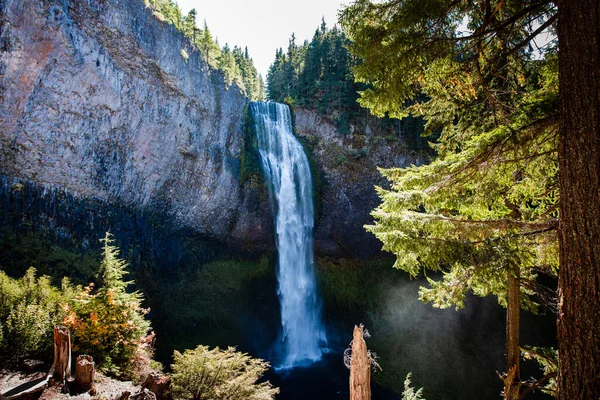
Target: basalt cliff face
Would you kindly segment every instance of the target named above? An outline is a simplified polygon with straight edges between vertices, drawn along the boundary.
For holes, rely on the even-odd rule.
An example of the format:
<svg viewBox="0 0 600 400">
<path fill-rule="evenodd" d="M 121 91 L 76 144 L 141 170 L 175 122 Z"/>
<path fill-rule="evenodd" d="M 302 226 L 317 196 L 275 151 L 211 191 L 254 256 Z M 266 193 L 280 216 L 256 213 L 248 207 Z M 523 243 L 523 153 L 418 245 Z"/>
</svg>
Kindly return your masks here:
<svg viewBox="0 0 600 400">
<path fill-rule="evenodd" d="M 256 151 L 243 142 L 246 99 L 236 85 L 226 88 L 221 73 L 209 67 L 191 47 L 189 41 L 171 25 L 156 18 L 142 0 L 6 0 L 0 3 L 0 200 L 1 225 L 49 228 L 68 240 L 94 243 L 110 228 L 123 248 L 154 254 L 152 258 L 168 265 L 186 263 L 186 253 L 197 254 L 197 249 L 185 250 L 187 243 L 206 240 L 203 252 L 217 242 L 225 254 L 234 249 L 266 251 L 274 248 L 273 221 L 265 186 L 257 179 L 244 179 L 243 152 Z M 372 221 L 369 212 L 379 203 L 373 185 L 385 185 L 375 167 L 401 166 L 420 161 L 418 154 L 409 151 L 396 130 L 373 118 L 342 135 L 332 121 L 310 109 L 294 108 L 295 132 L 302 140 L 314 164 L 318 189 L 315 200 L 318 212 L 315 230 L 315 249 L 318 255 L 367 258 L 379 255 L 380 243 L 362 227 Z"/>
<path fill-rule="evenodd" d="M 22 187 L 19 182 L 68 192 L 70 196 L 163 214 L 173 229 L 189 229 L 220 241 L 241 246 L 267 247 L 271 242 L 271 220 L 268 208 L 261 205 L 255 192 L 239 183 L 240 155 L 243 137 L 243 118 L 246 99 L 234 85 L 227 90 L 220 73 L 208 67 L 190 47 L 188 40 L 167 23 L 157 20 L 141 0 L 4 0 L 0 6 L 0 173 L 8 184 L 2 189 L 6 192 Z M 4 193 L 7 202 L 15 196 Z"/>
<path fill-rule="evenodd" d="M 365 118 L 360 125 L 350 125 L 350 132 L 346 134 L 337 129 L 333 121 L 311 109 L 294 108 L 295 134 L 301 138 L 312 156 L 316 171 L 318 186 L 319 209 L 315 230 L 315 248 L 318 256 L 346 257 L 364 259 L 381 256 L 381 243 L 371 234 L 365 231 L 364 226 L 374 223 L 370 213 L 380 202 L 375 189 L 375 185 L 387 187 L 388 183 L 379 173 L 377 168 L 401 167 L 422 163 L 425 159 L 425 152 L 407 144 L 407 139 L 400 122 L 385 121 L 372 117 Z"/>
</svg>

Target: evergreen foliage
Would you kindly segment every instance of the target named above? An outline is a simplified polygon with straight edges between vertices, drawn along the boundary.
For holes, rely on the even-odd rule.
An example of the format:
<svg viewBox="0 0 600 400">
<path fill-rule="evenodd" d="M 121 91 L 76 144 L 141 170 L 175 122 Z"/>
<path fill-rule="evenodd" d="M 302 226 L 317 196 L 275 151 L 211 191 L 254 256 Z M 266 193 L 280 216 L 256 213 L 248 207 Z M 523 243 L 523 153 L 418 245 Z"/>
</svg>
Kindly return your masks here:
<svg viewBox="0 0 600 400">
<path fill-rule="evenodd" d="M 484 46 L 471 43 L 456 45 L 435 36 L 455 34 L 458 23 L 468 14 L 473 26 L 483 18 L 484 9 L 469 13 L 459 8 L 446 17 L 411 8 L 412 2 L 396 2 L 373 4 L 367 1 L 358 1 L 344 12 L 342 20 L 354 42 L 350 48 L 365 61 L 354 69 L 358 80 L 374 82 L 374 87 L 363 92 L 360 103 L 380 114 L 387 113 L 400 117 L 410 114 L 424 116 L 428 133 L 441 129 L 440 143 L 436 147 L 440 157 L 430 165 L 381 171 L 392 183 L 391 191 L 377 188 L 383 202 L 374 212 L 376 224 L 367 228 L 384 242 L 384 248 L 397 256 L 396 266 L 415 276 L 424 268 L 445 273 L 442 281 L 430 280 L 431 288 L 421 290 L 421 297 L 439 307 L 462 306 L 465 293 L 470 290 L 479 295 L 495 294 L 504 305 L 506 271 L 520 269 L 524 294 L 529 295 L 534 287 L 536 272 L 555 273 L 557 266 L 556 229 L 557 223 L 557 162 L 556 158 L 558 81 L 555 47 L 548 47 L 544 60 L 532 60 L 531 52 L 519 48 L 507 55 L 497 50 L 523 40 L 523 33 L 516 32 L 514 37 L 492 36 Z M 443 2 L 432 1 L 431 9 L 445 10 Z M 530 309 L 536 307 L 527 295 L 522 305 Z M 444 47 L 430 54 L 428 44 Z M 430 34 L 425 26 L 440 26 Z M 550 11 L 541 7 L 540 18 Z M 408 98 L 416 101 L 411 106 L 405 102 Z M 502 12 L 497 18 L 507 18 Z"/>
<path fill-rule="evenodd" d="M 323 19 L 320 26 L 315 32 L 313 38 L 298 45 L 294 33 L 290 38 L 287 52 L 280 48 L 276 50 L 275 59 L 267 75 L 268 100 L 283 102 L 296 106 L 313 108 L 333 121 L 340 132 L 348 134 L 352 125 L 363 128 L 368 120 L 372 125 L 373 119 L 368 118 L 370 112 L 356 103 L 360 93 L 369 86 L 355 81 L 352 69 L 360 61 L 346 49 L 350 43 L 343 31 L 336 26 L 329 29 Z M 383 117 L 377 121 L 380 130 L 390 132 L 389 136 L 395 139 L 402 134 L 411 148 L 428 150 L 427 142 L 418 137 L 422 130 L 422 122 L 420 117 L 398 121 Z"/>
<path fill-rule="evenodd" d="M 375 224 L 366 227 L 384 243 L 384 249 L 397 255 L 395 266 L 413 275 L 428 271 L 441 272 L 441 279 L 428 279 L 430 285 L 420 289 L 420 298 L 438 307 L 463 307 L 466 294 L 470 292 L 480 296 L 495 295 L 501 305 L 508 306 L 511 281 L 517 284 L 517 300 L 523 308 L 535 311 L 547 292 L 539 283 L 538 274 L 555 275 L 558 267 L 558 255 L 556 229 L 558 225 L 558 166 L 556 153 L 558 137 L 558 69 L 556 44 L 553 40 L 541 50 L 543 56 L 535 58 L 531 40 L 540 32 L 548 28 L 553 33 L 557 6 L 545 1 L 531 3 L 522 1 L 466 3 L 438 0 L 419 2 L 413 0 L 374 2 L 358 0 L 342 12 L 341 23 L 352 42 L 348 48 L 363 61 L 353 67 L 355 79 L 371 86 L 362 92 L 359 102 L 377 115 L 401 118 L 410 115 L 424 117 L 426 133 L 441 132 L 436 149 L 439 157 L 431 164 L 418 167 L 396 168 L 381 171 L 391 182 L 391 190 L 377 188 L 383 202 L 373 213 Z M 517 388 L 508 398 L 517 398 L 521 382 L 515 376 L 504 379 L 506 384 Z M 509 330 L 518 336 L 518 327 L 510 327 L 511 321 L 518 321 L 518 316 L 508 317 Z M 459 33 L 459 27 L 466 22 L 468 31 Z M 514 341 L 507 349 L 507 354 L 513 352 Z"/>
<path fill-rule="evenodd" d="M 26 227 L 14 230 L 5 226 L 0 231 L 0 267 L 10 276 L 23 276 L 29 267 L 34 267 L 40 275 L 47 275 L 53 278 L 52 281 L 55 285 L 60 284 L 60 278 L 68 275 L 76 283 L 90 282 L 96 276 L 99 260 L 97 254 L 76 241 L 68 242 L 68 249 L 52 241 L 58 239 L 48 232 L 35 232 Z"/>
<path fill-rule="evenodd" d="M 258 383 L 258 381 L 270 365 L 261 359 L 255 359 L 244 353 L 237 352 L 234 348 L 230 347 L 226 350 L 221 350 L 217 347 L 211 350 L 204 346 L 199 346 L 193 350 L 186 350 L 183 354 L 175 350 L 174 357 L 172 379 L 172 393 L 175 400 L 201 400 L 205 399 L 218 400 L 234 399 L 239 400 L 269 400 L 274 399 L 279 390 L 271 385 L 269 381 Z"/>
<path fill-rule="evenodd" d="M 71 330 L 74 340 L 73 349 L 81 353 L 92 355 L 100 369 L 113 374 L 131 377 L 139 360 L 148 357 L 148 334 L 151 324 L 143 317 L 149 310 L 141 308 L 143 297 L 139 292 L 127 292 L 127 288 L 134 281 L 124 281 L 127 263 L 119 257 L 119 250 L 114 246 L 111 234 L 107 232 L 105 238 L 100 240 L 103 244 L 102 259 L 99 276 L 102 286 L 94 293 L 92 283 L 76 295 L 69 314 L 65 319 L 66 324 Z"/>
<path fill-rule="evenodd" d="M 310 42 L 306 41 L 301 45 L 297 45 L 295 35 L 290 38 L 286 53 L 281 48 L 276 51 L 275 59 L 269 70 L 267 77 L 268 96 L 269 100 L 317 108 L 320 113 L 327 114 L 334 120 L 342 131 L 348 132 L 350 120 L 356 121 L 368 114 L 355 102 L 358 97 L 357 91 L 361 90 L 364 85 L 355 83 L 350 69 L 356 62 L 356 58 L 350 55 L 346 48 L 348 41 L 343 32 L 335 26 L 328 30 L 324 20 Z"/>
<path fill-rule="evenodd" d="M 421 388 L 415 391 L 415 389 L 410 385 L 412 385 L 411 378 L 411 373 L 408 373 L 405 380 L 404 385 L 404 390 L 402 396 L 402 400 L 425 400 L 422 396 L 423 388 Z"/>
<path fill-rule="evenodd" d="M 205 21 L 202 29 L 197 26 L 198 13 L 196 9 L 192 9 L 184 17 L 179 7 L 174 0 L 145 0 L 146 5 L 151 8 L 157 18 L 171 24 L 188 38 L 191 46 L 199 51 L 202 59 L 213 68 L 222 71 L 227 88 L 235 83 L 250 100 L 258 101 L 265 99 L 264 81 L 258 73 L 248 53 L 247 48 L 243 51 L 236 46 L 232 51 L 227 44 L 221 49 Z M 182 55 L 189 53 L 186 49 L 182 49 Z"/>
</svg>

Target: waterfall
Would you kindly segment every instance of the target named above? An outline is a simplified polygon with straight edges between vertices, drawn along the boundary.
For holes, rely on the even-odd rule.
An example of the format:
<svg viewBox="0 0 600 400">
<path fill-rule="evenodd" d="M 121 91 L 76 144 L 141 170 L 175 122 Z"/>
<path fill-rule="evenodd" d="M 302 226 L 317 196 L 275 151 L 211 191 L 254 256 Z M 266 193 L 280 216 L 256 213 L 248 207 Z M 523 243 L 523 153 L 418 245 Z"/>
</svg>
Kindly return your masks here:
<svg viewBox="0 0 600 400">
<path fill-rule="evenodd" d="M 260 156 L 265 178 L 269 188 L 271 202 L 275 215 L 275 223 L 278 258 L 277 275 L 282 327 L 281 342 L 281 353 L 278 358 L 279 368 L 290 368 L 320 359 L 326 339 L 325 331 L 321 321 L 321 311 L 313 265 L 313 241 L 312 234 L 314 222 L 311 173 L 307 157 L 302 146 L 292 133 L 292 123 L 290 111 L 287 105 L 269 102 L 265 103 L 256 103 L 250 105 L 254 120 Z"/>
</svg>

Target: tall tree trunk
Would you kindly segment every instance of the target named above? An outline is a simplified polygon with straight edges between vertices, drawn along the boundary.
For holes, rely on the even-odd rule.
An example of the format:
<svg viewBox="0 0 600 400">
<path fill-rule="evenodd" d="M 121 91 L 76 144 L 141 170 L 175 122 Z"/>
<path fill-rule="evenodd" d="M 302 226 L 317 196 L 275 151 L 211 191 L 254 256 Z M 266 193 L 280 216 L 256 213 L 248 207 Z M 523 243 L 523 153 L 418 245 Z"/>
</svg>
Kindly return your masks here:
<svg viewBox="0 0 600 400">
<path fill-rule="evenodd" d="M 514 271 L 509 271 L 507 275 L 508 286 L 507 289 L 507 308 L 506 331 L 507 370 L 507 372 L 504 376 L 504 399 L 509 400 L 518 400 L 520 393 L 520 347 L 519 342 L 520 320 L 520 272 L 518 267 L 514 267 Z"/>
<path fill-rule="evenodd" d="M 600 3 L 596 0 L 567 0 L 559 2 L 559 72 L 561 104 L 561 126 L 559 148 L 560 192 L 560 249 L 558 343 L 559 347 L 559 400 L 596 400 L 600 398 L 600 165 Z"/>
</svg>

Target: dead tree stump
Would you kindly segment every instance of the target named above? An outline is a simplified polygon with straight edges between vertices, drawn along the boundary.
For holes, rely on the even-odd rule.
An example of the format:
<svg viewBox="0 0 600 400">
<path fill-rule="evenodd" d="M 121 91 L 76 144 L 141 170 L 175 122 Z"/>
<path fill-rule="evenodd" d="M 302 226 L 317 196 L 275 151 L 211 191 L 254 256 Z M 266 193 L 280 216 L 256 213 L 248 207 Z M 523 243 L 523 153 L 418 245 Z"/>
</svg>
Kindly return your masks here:
<svg viewBox="0 0 600 400">
<path fill-rule="evenodd" d="M 352 352 L 350 372 L 350 400 L 371 400 L 370 381 L 370 372 L 371 364 L 363 334 L 363 325 L 359 327 L 355 326 L 353 333 Z"/>
<path fill-rule="evenodd" d="M 78 393 L 82 393 L 90 391 L 93 387 L 94 378 L 95 370 L 95 364 L 92 357 L 87 355 L 80 355 L 77 357 L 76 366 L 75 379 L 74 383 L 75 385 L 75 389 Z"/>
<path fill-rule="evenodd" d="M 65 326 L 59 325 L 54 327 L 54 362 L 53 367 L 54 371 L 53 376 L 56 384 L 65 383 L 70 376 L 71 370 L 71 351 L 70 334 L 69 329 Z"/>
<path fill-rule="evenodd" d="M 156 395 L 157 400 L 163 400 L 166 398 L 166 394 L 170 387 L 171 383 L 171 379 L 169 376 L 162 374 L 153 372 L 148 374 L 145 381 L 142 385 L 142 388 L 146 388 Z"/>
</svg>

